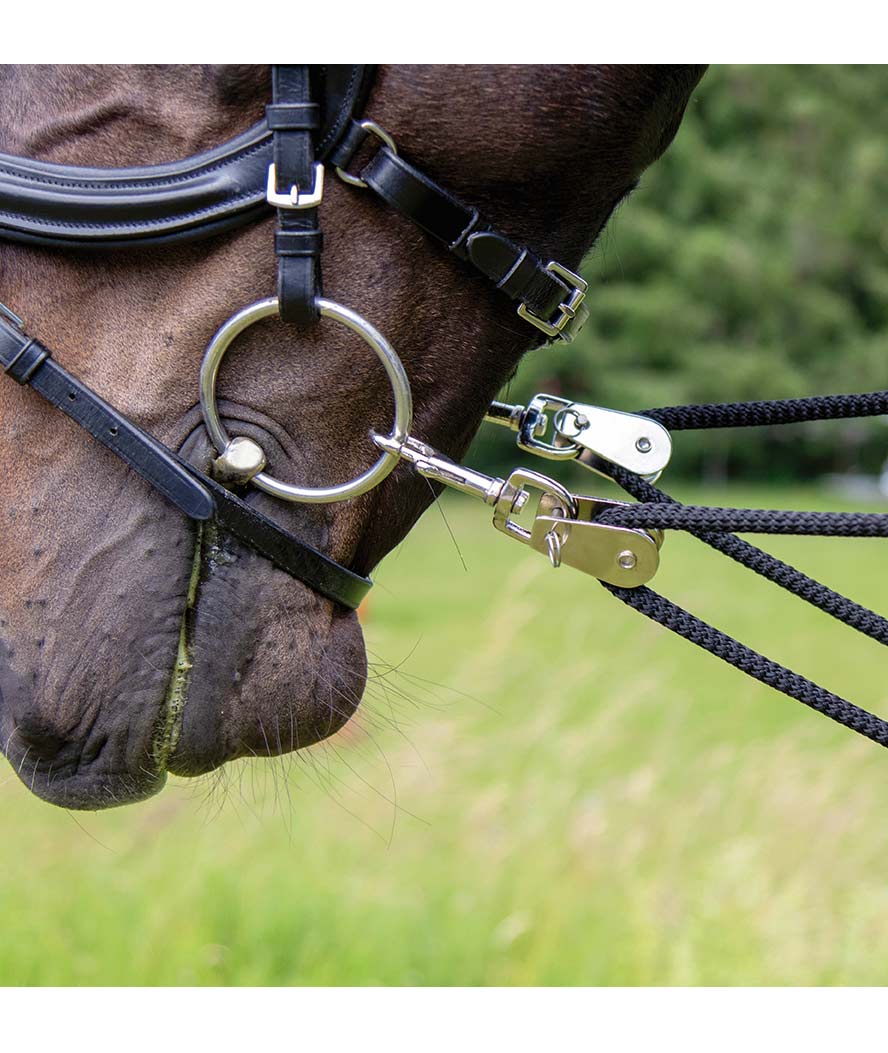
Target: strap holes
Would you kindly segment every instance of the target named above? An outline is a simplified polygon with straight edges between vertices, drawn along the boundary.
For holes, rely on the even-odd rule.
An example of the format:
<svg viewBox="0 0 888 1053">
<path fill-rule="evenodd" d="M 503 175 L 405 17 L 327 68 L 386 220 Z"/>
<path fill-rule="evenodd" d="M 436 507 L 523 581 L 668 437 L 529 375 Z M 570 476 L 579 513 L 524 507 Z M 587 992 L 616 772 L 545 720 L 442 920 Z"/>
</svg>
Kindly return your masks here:
<svg viewBox="0 0 888 1053">
<path fill-rule="evenodd" d="M 118 425 L 113 425 L 108 429 L 110 436 L 117 436 L 119 431 Z"/>
<path fill-rule="evenodd" d="M 77 400 L 77 393 L 71 389 L 67 394 L 69 400 L 73 402 Z"/>
</svg>

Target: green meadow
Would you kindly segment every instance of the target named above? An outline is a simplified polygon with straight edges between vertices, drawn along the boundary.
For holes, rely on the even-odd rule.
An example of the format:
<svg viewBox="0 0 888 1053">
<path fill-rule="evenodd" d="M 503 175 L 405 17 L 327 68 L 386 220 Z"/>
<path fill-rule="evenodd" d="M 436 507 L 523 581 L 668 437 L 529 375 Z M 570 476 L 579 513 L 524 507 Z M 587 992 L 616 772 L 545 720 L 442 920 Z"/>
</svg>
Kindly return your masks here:
<svg viewBox="0 0 888 1053">
<path fill-rule="evenodd" d="M 3 848 L 0 864 L 0 980 L 1 984 L 469 985 L 885 984 L 888 973 L 888 752 L 749 679 L 643 619 L 578 572 L 551 569 L 546 560 L 493 530 L 485 507 L 448 497 L 381 566 L 365 625 L 373 664 L 368 696 L 350 727 L 306 755 L 234 765 L 213 779 L 173 780 L 157 799 L 119 811 L 73 815 L 34 800 L 5 765 L 0 790 Z M 885 657 L 878 647 L 688 538 L 672 535 L 666 541 L 654 587 L 760 650 L 870 708 L 888 713 Z M 884 605 L 888 550 L 879 540 L 779 539 L 765 547 L 876 609 Z M 849 507 L 819 491 L 735 488 L 728 492 L 676 491 L 684 498 L 758 506 Z"/>
</svg>

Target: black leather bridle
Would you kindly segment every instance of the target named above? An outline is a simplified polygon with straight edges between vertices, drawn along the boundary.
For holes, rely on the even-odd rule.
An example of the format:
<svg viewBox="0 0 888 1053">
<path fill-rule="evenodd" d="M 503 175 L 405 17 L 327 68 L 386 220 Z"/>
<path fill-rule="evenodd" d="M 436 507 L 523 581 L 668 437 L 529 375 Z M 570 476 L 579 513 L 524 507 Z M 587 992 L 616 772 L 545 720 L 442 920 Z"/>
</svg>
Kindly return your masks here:
<svg viewBox="0 0 888 1053">
<path fill-rule="evenodd" d="M 571 339 L 585 318 L 582 280 L 554 261 L 545 264 L 530 250 L 509 240 L 404 158 L 384 131 L 361 116 L 375 76 L 373 66 L 272 66 L 273 98 L 264 120 L 226 144 L 178 162 L 128 169 L 90 169 L 0 155 L 0 238 L 52 247 L 104 250 L 180 242 L 212 236 L 264 218 L 274 206 L 278 216 L 274 245 L 278 261 L 278 301 L 281 319 L 298 327 L 313 325 L 318 316 L 322 238 L 315 204 L 326 166 L 334 166 L 345 181 L 365 186 L 487 277 L 518 304 L 518 313 L 550 339 Z M 350 609 L 358 605 L 373 582 L 327 557 L 256 510 L 251 504 L 153 438 L 56 363 L 47 347 L 27 334 L 17 314 L 0 303 L 0 366 L 14 381 L 30 387 L 77 422 L 193 520 L 215 520 L 221 528 L 315 591 Z M 349 164 L 367 140 L 380 144 L 358 175 L 348 173 Z"/>
</svg>

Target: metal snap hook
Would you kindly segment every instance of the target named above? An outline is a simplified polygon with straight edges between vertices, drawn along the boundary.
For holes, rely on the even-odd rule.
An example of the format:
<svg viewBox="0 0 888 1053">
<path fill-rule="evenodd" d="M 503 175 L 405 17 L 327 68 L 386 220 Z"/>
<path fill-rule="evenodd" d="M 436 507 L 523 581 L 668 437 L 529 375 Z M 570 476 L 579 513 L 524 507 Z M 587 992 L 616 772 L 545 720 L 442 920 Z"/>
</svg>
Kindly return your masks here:
<svg viewBox="0 0 888 1053">
<path fill-rule="evenodd" d="M 200 371 L 200 401 L 202 413 L 211 441 L 221 455 L 229 445 L 230 437 L 222 422 L 216 400 L 216 384 L 221 361 L 234 339 L 252 324 L 278 314 L 279 302 L 277 296 L 250 304 L 229 318 L 214 335 L 205 352 Z M 399 446 L 407 439 L 413 419 L 412 394 L 409 381 L 399 356 L 379 331 L 357 313 L 333 301 L 320 298 L 315 301 L 322 318 L 335 320 L 361 337 L 374 352 L 384 367 L 391 386 L 395 407 L 395 417 L 390 439 Z M 396 453 L 385 451 L 369 469 L 348 482 L 328 487 L 308 488 L 284 482 L 262 471 L 252 476 L 251 483 L 266 492 L 283 500 L 307 503 L 328 503 L 356 497 L 374 488 L 396 467 L 400 459 Z"/>
</svg>

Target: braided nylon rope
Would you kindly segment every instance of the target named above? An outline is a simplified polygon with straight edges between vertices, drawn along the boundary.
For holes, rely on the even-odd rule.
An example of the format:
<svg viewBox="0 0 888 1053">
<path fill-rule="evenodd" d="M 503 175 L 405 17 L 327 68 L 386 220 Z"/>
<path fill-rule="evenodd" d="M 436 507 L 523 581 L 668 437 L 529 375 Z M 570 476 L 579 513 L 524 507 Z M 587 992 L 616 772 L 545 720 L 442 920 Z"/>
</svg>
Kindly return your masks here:
<svg viewBox="0 0 888 1053">
<path fill-rule="evenodd" d="M 611 593 L 646 616 L 760 681 L 774 688 L 883 746 L 888 746 L 888 723 L 880 718 L 751 649 L 687 612 L 675 604 L 644 586 L 632 590 L 602 583 Z"/>
<path fill-rule="evenodd" d="M 602 522 L 632 528 L 659 529 L 676 529 L 693 533 L 706 532 L 722 533 L 733 532 L 819 536 L 871 537 L 888 537 L 888 515 L 868 513 L 841 513 L 799 512 L 779 510 L 736 509 L 713 507 L 652 504 L 638 504 L 618 509 L 610 509 L 599 517 Z"/>
<path fill-rule="evenodd" d="M 867 393 L 820 396 L 810 398 L 753 402 L 693 405 L 659 408 L 642 411 L 642 415 L 656 420 L 672 431 L 718 428 L 792 424 L 808 421 L 864 417 L 888 414 L 888 390 Z"/>
<path fill-rule="evenodd" d="M 719 534 L 700 532 L 693 535 L 704 543 L 852 628 L 888 646 L 888 619 L 832 590 L 797 569 L 747 542 L 730 534 Z M 613 474 L 614 479 L 631 495 L 647 502 L 677 503 L 674 499 L 638 477 L 622 469 L 616 469 Z"/>
<path fill-rule="evenodd" d="M 607 510 L 599 517 L 602 522 L 643 529 L 678 529 L 688 531 L 700 540 L 864 635 L 888 646 L 888 620 L 836 592 L 780 560 L 737 537 L 730 531 L 827 536 L 888 537 L 888 515 L 857 513 L 825 513 L 685 506 L 627 470 L 616 467 L 611 474 L 618 484 L 641 503 Z M 881 745 L 888 746 L 888 722 L 751 649 L 646 587 L 627 589 L 602 583 L 613 595 L 651 619 L 744 672 Z M 796 400 L 673 407 L 644 412 L 673 430 L 796 423 L 806 421 L 888 414 L 888 391 L 849 395 L 838 395 Z"/>
</svg>

